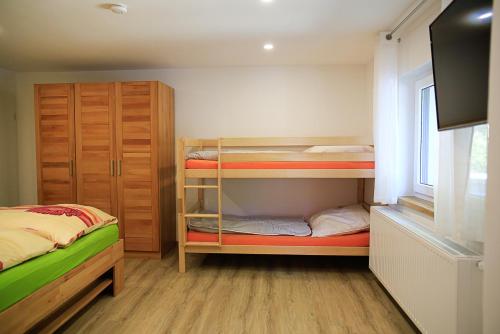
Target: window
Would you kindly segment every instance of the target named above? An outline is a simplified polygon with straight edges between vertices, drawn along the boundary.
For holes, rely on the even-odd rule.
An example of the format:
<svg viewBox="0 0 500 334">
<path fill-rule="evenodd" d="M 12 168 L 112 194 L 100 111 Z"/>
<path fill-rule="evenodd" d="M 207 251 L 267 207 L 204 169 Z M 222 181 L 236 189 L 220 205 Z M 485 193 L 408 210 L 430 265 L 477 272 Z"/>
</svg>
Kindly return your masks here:
<svg viewBox="0 0 500 334">
<path fill-rule="evenodd" d="M 416 82 L 416 95 L 415 93 L 416 107 L 415 156 L 414 189 L 415 193 L 426 196 L 433 197 L 433 187 L 435 183 L 437 174 L 437 139 L 438 141 L 436 106 L 435 101 L 435 90 L 432 75 Z"/>
</svg>

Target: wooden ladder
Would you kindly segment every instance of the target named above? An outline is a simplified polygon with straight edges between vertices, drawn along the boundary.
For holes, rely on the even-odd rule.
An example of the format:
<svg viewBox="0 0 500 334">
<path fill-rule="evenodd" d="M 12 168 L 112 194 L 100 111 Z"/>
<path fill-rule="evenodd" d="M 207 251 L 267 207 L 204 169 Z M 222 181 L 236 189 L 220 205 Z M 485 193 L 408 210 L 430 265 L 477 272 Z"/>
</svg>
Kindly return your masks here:
<svg viewBox="0 0 500 334">
<path fill-rule="evenodd" d="M 186 180 L 185 176 L 183 181 L 184 195 L 184 199 L 186 199 L 185 192 L 186 189 L 198 189 L 202 191 L 205 189 L 217 189 L 217 213 L 212 214 L 200 213 L 186 213 L 186 202 L 185 200 L 182 201 L 182 211 L 185 231 L 187 231 L 187 219 L 192 218 L 217 218 L 218 222 L 218 242 L 192 242 L 186 241 L 185 244 L 187 246 L 222 246 L 222 187 L 221 172 L 222 168 L 221 155 L 221 141 L 219 137 L 218 142 L 217 177 L 217 185 L 204 185 L 202 180 L 201 184 L 193 185 L 186 185 Z"/>
</svg>

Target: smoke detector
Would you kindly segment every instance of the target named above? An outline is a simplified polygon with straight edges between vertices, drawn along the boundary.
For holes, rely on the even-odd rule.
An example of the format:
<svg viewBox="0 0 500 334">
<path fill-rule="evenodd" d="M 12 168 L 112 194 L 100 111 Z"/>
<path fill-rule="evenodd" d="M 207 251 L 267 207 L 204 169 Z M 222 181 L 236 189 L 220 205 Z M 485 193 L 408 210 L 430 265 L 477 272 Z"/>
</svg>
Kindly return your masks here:
<svg viewBox="0 0 500 334">
<path fill-rule="evenodd" d="M 127 12 L 127 5 L 120 3 L 118 4 L 111 4 L 109 7 L 109 8 L 113 13 L 118 14 L 126 14 Z"/>
</svg>

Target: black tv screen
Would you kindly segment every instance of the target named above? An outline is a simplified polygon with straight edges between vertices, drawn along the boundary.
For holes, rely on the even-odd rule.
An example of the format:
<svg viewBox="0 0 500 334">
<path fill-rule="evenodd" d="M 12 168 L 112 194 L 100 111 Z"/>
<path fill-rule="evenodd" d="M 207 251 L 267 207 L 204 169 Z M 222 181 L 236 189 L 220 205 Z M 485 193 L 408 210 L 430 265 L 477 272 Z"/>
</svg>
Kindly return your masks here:
<svg viewBox="0 0 500 334">
<path fill-rule="evenodd" d="M 487 122 L 488 83 L 489 71 L 490 39 L 492 16 L 492 0 L 454 0 L 437 18 L 430 26 L 430 31 L 434 79 L 436 95 L 438 129 L 442 130 L 479 124 Z"/>
</svg>

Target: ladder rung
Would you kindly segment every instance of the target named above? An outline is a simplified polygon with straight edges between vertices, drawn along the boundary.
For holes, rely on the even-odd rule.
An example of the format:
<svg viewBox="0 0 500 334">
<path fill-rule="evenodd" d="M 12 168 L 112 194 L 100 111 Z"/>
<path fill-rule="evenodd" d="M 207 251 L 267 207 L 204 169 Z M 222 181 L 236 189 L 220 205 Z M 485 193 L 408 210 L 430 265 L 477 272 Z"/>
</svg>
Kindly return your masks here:
<svg viewBox="0 0 500 334">
<path fill-rule="evenodd" d="M 218 189 L 218 186 L 216 185 L 185 185 L 184 188 L 192 188 L 209 189 Z"/>
<path fill-rule="evenodd" d="M 219 216 L 219 214 L 210 214 L 192 213 L 188 213 L 190 214 L 185 214 L 184 217 L 189 218 L 218 218 Z"/>
<path fill-rule="evenodd" d="M 205 246 L 209 247 L 218 246 L 216 247 L 220 246 L 218 242 L 186 242 L 185 245 L 188 246 Z"/>
</svg>

